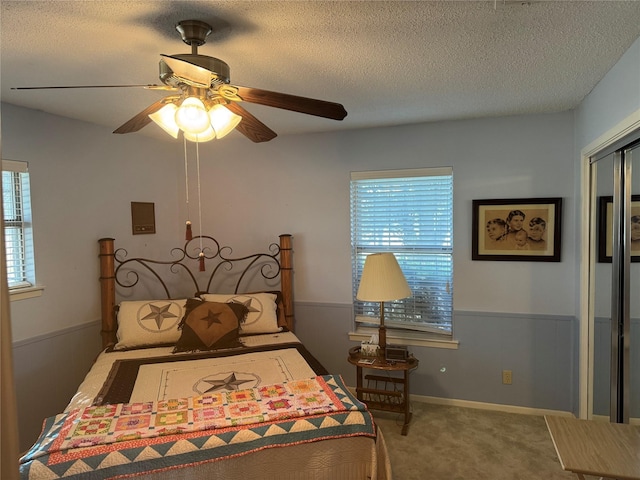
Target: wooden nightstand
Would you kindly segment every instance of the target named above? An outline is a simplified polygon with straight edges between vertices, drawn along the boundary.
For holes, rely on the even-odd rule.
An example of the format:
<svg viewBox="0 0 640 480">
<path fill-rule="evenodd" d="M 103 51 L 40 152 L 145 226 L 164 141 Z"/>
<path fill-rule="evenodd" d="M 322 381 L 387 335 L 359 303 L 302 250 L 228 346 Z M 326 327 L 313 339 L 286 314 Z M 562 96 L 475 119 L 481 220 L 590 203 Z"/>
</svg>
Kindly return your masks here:
<svg viewBox="0 0 640 480">
<path fill-rule="evenodd" d="M 409 393 L 409 372 L 418 367 L 419 361 L 411 355 L 405 362 L 387 362 L 385 358 L 381 356 L 374 357 L 364 356 L 360 354 L 360 346 L 349 349 L 348 361 L 357 367 L 357 378 L 356 395 L 359 400 L 365 403 L 370 409 L 404 413 L 404 422 L 401 433 L 406 436 L 412 414 L 410 410 Z M 363 376 L 364 368 L 387 372 L 387 375 L 368 374 Z M 389 372 L 403 372 L 403 377 L 393 376 Z M 364 386 L 364 380 L 367 380 L 367 387 Z M 369 388 L 372 383 L 374 388 Z"/>
</svg>

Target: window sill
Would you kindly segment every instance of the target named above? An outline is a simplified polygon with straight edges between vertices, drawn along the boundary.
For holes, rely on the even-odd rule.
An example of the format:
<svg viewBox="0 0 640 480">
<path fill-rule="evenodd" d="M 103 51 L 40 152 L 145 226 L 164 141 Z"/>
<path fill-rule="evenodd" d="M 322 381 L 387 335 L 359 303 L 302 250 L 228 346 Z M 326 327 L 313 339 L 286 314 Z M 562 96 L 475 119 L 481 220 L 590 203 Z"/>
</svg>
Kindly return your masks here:
<svg viewBox="0 0 640 480">
<path fill-rule="evenodd" d="M 10 301 L 15 301 L 33 298 L 41 296 L 44 290 L 44 286 L 29 286 L 31 287 L 17 288 L 9 290 Z"/>
<path fill-rule="evenodd" d="M 387 328 L 387 344 L 413 346 L 417 346 L 434 348 L 455 349 L 459 349 L 459 341 L 452 339 L 444 339 L 429 335 L 413 332 L 391 331 Z M 354 332 L 349 332 L 349 340 L 361 342 L 370 340 L 372 334 L 377 333 L 377 329 L 358 329 Z"/>
</svg>

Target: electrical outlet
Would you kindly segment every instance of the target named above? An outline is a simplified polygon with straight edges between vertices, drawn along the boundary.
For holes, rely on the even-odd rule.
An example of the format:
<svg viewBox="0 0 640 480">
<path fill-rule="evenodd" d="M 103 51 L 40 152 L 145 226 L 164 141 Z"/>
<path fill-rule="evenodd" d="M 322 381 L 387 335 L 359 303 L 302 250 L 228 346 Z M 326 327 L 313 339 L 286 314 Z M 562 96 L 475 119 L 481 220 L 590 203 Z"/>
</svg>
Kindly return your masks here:
<svg viewBox="0 0 640 480">
<path fill-rule="evenodd" d="M 506 385 L 511 385 L 512 383 L 512 371 L 510 370 L 503 370 L 502 373 L 502 383 Z"/>
</svg>

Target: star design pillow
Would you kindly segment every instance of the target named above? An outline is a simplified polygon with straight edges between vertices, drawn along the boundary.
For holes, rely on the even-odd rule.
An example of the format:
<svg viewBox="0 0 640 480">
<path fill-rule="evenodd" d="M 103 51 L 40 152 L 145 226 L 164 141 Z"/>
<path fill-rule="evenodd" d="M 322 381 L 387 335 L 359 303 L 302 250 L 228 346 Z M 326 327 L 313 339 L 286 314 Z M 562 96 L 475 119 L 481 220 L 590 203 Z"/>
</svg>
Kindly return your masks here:
<svg viewBox="0 0 640 480">
<path fill-rule="evenodd" d="M 121 302 L 118 309 L 117 318 L 118 325 L 117 336 L 118 341 L 113 348 L 117 350 L 147 346 L 174 345 L 180 337 L 178 326 L 183 316 L 186 299 L 177 300 L 160 300 L 126 301 Z"/>
<path fill-rule="evenodd" d="M 179 326 L 181 334 L 174 349 L 174 353 L 187 351 L 208 350 L 237 347 L 242 345 L 239 340 L 239 332 L 241 323 L 245 320 L 248 310 L 245 305 L 236 303 L 211 302 L 198 299 L 189 299 L 186 303 L 184 316 Z"/>
<path fill-rule="evenodd" d="M 240 335 L 262 334 L 279 332 L 283 329 L 278 326 L 277 305 L 276 300 L 278 295 L 271 293 L 254 293 L 250 294 L 202 294 L 201 298 L 207 301 L 224 302 L 230 302 L 245 305 L 249 311 L 245 322 L 240 326 Z"/>
</svg>

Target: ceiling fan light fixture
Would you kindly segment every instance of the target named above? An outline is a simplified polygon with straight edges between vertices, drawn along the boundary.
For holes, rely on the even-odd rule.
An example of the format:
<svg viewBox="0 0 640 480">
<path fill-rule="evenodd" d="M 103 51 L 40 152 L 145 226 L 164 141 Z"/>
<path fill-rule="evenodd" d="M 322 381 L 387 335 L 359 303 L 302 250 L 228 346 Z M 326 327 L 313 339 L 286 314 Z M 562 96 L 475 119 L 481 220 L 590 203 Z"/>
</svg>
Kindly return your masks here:
<svg viewBox="0 0 640 480">
<path fill-rule="evenodd" d="M 223 105 L 217 104 L 210 109 L 208 113 L 211 125 L 215 131 L 216 135 L 218 139 L 222 138 L 235 129 L 242 119 L 242 117 L 232 112 Z"/>
<path fill-rule="evenodd" d="M 178 108 L 175 104 L 169 103 L 156 112 L 149 115 L 149 118 L 169 134 L 177 139 L 180 130 L 175 120 L 175 116 Z"/>
<path fill-rule="evenodd" d="M 152 120 L 176 139 L 181 129 L 189 141 L 205 141 L 226 136 L 230 131 L 237 128 L 240 133 L 255 143 L 268 142 L 278 135 L 237 102 L 246 102 L 334 120 L 343 120 L 347 115 L 344 106 L 338 103 L 231 84 L 229 64 L 217 58 L 198 54 L 198 47 L 204 44 L 212 29 L 208 23 L 197 20 L 186 20 L 178 23 L 176 27 L 184 42 L 191 46 L 191 53 L 161 55 L 159 78 L 171 90 L 179 90 L 178 94 L 168 96 L 153 103 L 112 132 L 118 134 L 137 132 Z M 170 103 L 175 105 L 174 120 L 178 130 L 169 119 L 161 120 L 164 112 L 153 115 Z M 64 87 L 35 87 L 40 88 L 88 88 L 88 86 Z M 158 85 L 145 85 L 146 88 L 165 88 Z M 211 110 L 212 103 L 222 105 Z"/>
<path fill-rule="evenodd" d="M 210 120 L 206 110 L 202 101 L 195 97 L 187 97 L 182 103 L 175 113 L 175 122 L 185 133 L 196 134 L 204 133 L 210 126 Z"/>
</svg>

